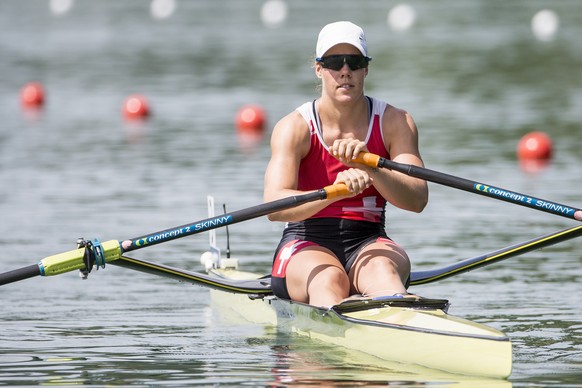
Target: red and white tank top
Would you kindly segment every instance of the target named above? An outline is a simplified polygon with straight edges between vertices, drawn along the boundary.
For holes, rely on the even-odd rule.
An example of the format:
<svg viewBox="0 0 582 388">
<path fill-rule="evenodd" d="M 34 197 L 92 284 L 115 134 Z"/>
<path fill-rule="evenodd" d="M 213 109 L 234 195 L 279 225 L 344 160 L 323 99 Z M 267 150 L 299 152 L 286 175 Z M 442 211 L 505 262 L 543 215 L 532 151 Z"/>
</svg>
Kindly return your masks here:
<svg viewBox="0 0 582 388">
<path fill-rule="evenodd" d="M 299 168 L 298 189 L 304 191 L 320 189 L 333 183 L 338 173 L 349 168 L 332 156 L 329 151 L 329 147 L 325 144 L 318 114 L 315 108 L 315 101 L 304 104 L 297 108 L 310 127 L 310 149 L 307 155 L 302 160 Z M 386 202 L 377 190 L 372 186 L 356 196 L 335 202 L 311 217 L 312 218 L 322 218 L 327 217 L 378 222 L 384 222 L 384 213 Z M 382 157 L 390 158 L 384 144 L 381 124 L 386 102 L 367 97 L 370 109 L 370 122 L 365 142 L 369 151 Z"/>
</svg>

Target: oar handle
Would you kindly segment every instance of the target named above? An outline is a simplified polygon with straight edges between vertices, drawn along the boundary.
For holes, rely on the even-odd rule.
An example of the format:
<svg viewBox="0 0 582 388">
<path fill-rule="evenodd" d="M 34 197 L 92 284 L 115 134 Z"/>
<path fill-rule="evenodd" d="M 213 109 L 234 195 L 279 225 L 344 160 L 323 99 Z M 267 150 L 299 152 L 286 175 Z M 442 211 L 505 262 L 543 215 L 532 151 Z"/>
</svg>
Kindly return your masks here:
<svg viewBox="0 0 582 388">
<path fill-rule="evenodd" d="M 371 167 L 381 168 L 385 168 L 428 181 L 446 186 L 455 188 L 476 194 L 507 202 L 572 219 L 582 221 L 582 210 L 577 208 L 538 198 L 501 188 L 482 183 L 471 181 L 467 179 L 431 170 L 423 167 L 395 162 L 371 153 L 360 153 L 355 159 L 355 161 Z"/>
<path fill-rule="evenodd" d="M 365 152 L 367 153 L 359 153 L 357 157 L 356 157 L 354 161 L 358 163 L 364 164 L 370 167 L 374 167 L 375 168 L 379 167 L 380 159 L 381 157 L 375 154 Z"/>
<path fill-rule="evenodd" d="M 338 184 L 327 186 L 322 189 L 325 193 L 327 199 L 332 199 L 342 195 L 346 195 L 350 193 L 350 192 L 348 188 L 345 184 L 341 183 L 339 184 Z"/>
</svg>

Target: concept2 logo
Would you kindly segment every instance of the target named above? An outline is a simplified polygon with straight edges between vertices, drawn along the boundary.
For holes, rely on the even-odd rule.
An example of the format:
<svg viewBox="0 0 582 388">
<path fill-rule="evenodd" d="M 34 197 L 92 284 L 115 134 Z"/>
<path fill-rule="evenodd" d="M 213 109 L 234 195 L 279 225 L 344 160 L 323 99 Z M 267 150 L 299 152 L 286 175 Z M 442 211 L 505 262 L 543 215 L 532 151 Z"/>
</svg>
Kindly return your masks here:
<svg viewBox="0 0 582 388">
<path fill-rule="evenodd" d="M 475 183 L 474 188 L 476 191 L 483 192 L 510 202 L 518 202 L 533 208 L 539 208 L 557 214 L 573 216 L 576 210 L 567 206 L 562 205 L 543 200 L 530 197 L 525 195 L 486 185 L 477 183 Z"/>
<path fill-rule="evenodd" d="M 138 249 L 147 245 L 151 245 L 190 235 L 212 229 L 232 223 L 232 215 L 225 215 L 222 216 L 202 221 L 189 225 L 182 226 L 174 229 L 170 229 L 134 240 L 133 240 L 132 245 Z"/>
<path fill-rule="evenodd" d="M 475 184 L 474 187 L 477 191 L 485 192 L 496 196 L 508 199 L 508 200 L 522 202 L 531 204 L 533 199 L 524 195 L 519 194 L 500 189 L 482 184 Z"/>
</svg>

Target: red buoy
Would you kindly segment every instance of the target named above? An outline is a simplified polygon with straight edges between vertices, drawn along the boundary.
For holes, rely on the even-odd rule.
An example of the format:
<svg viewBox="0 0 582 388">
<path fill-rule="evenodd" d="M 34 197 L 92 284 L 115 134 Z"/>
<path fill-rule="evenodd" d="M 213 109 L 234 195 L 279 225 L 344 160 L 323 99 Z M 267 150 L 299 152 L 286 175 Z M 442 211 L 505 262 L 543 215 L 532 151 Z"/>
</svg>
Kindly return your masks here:
<svg viewBox="0 0 582 388">
<path fill-rule="evenodd" d="M 143 119 L 147 118 L 151 114 L 148 101 L 143 95 L 137 94 L 133 94 L 126 98 L 123 104 L 123 114 L 126 119 Z"/>
<path fill-rule="evenodd" d="M 551 159 L 553 152 L 552 142 L 549 136 L 543 132 L 536 131 L 524 135 L 520 140 L 517 147 L 517 153 L 520 160 L 547 160 Z"/>
<path fill-rule="evenodd" d="M 22 106 L 29 108 L 37 108 L 41 107 L 44 103 L 45 99 L 45 95 L 43 86 L 37 82 L 32 82 L 25 85 L 21 90 L 20 95 L 20 99 Z"/>
<path fill-rule="evenodd" d="M 266 123 L 265 114 L 264 110 L 260 106 L 254 105 L 246 105 L 241 108 L 237 113 L 235 121 L 236 121 L 236 126 L 239 131 L 247 133 L 261 133 L 264 131 L 265 123 Z"/>
</svg>

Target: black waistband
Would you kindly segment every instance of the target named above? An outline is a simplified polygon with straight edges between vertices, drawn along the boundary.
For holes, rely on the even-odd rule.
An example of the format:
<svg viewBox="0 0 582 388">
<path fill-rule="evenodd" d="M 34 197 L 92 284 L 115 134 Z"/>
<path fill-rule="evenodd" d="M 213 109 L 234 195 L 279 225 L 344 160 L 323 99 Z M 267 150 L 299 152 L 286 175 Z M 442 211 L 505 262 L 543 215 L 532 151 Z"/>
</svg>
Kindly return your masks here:
<svg viewBox="0 0 582 388">
<path fill-rule="evenodd" d="M 303 221 L 295 222 L 290 222 L 286 225 L 288 229 L 304 229 L 308 233 L 319 233 L 320 231 L 327 234 L 333 231 L 337 231 L 343 233 L 372 234 L 384 234 L 384 225 L 381 223 L 357 220 L 353 220 L 340 218 L 325 217 L 327 218 L 311 218 Z"/>
</svg>

